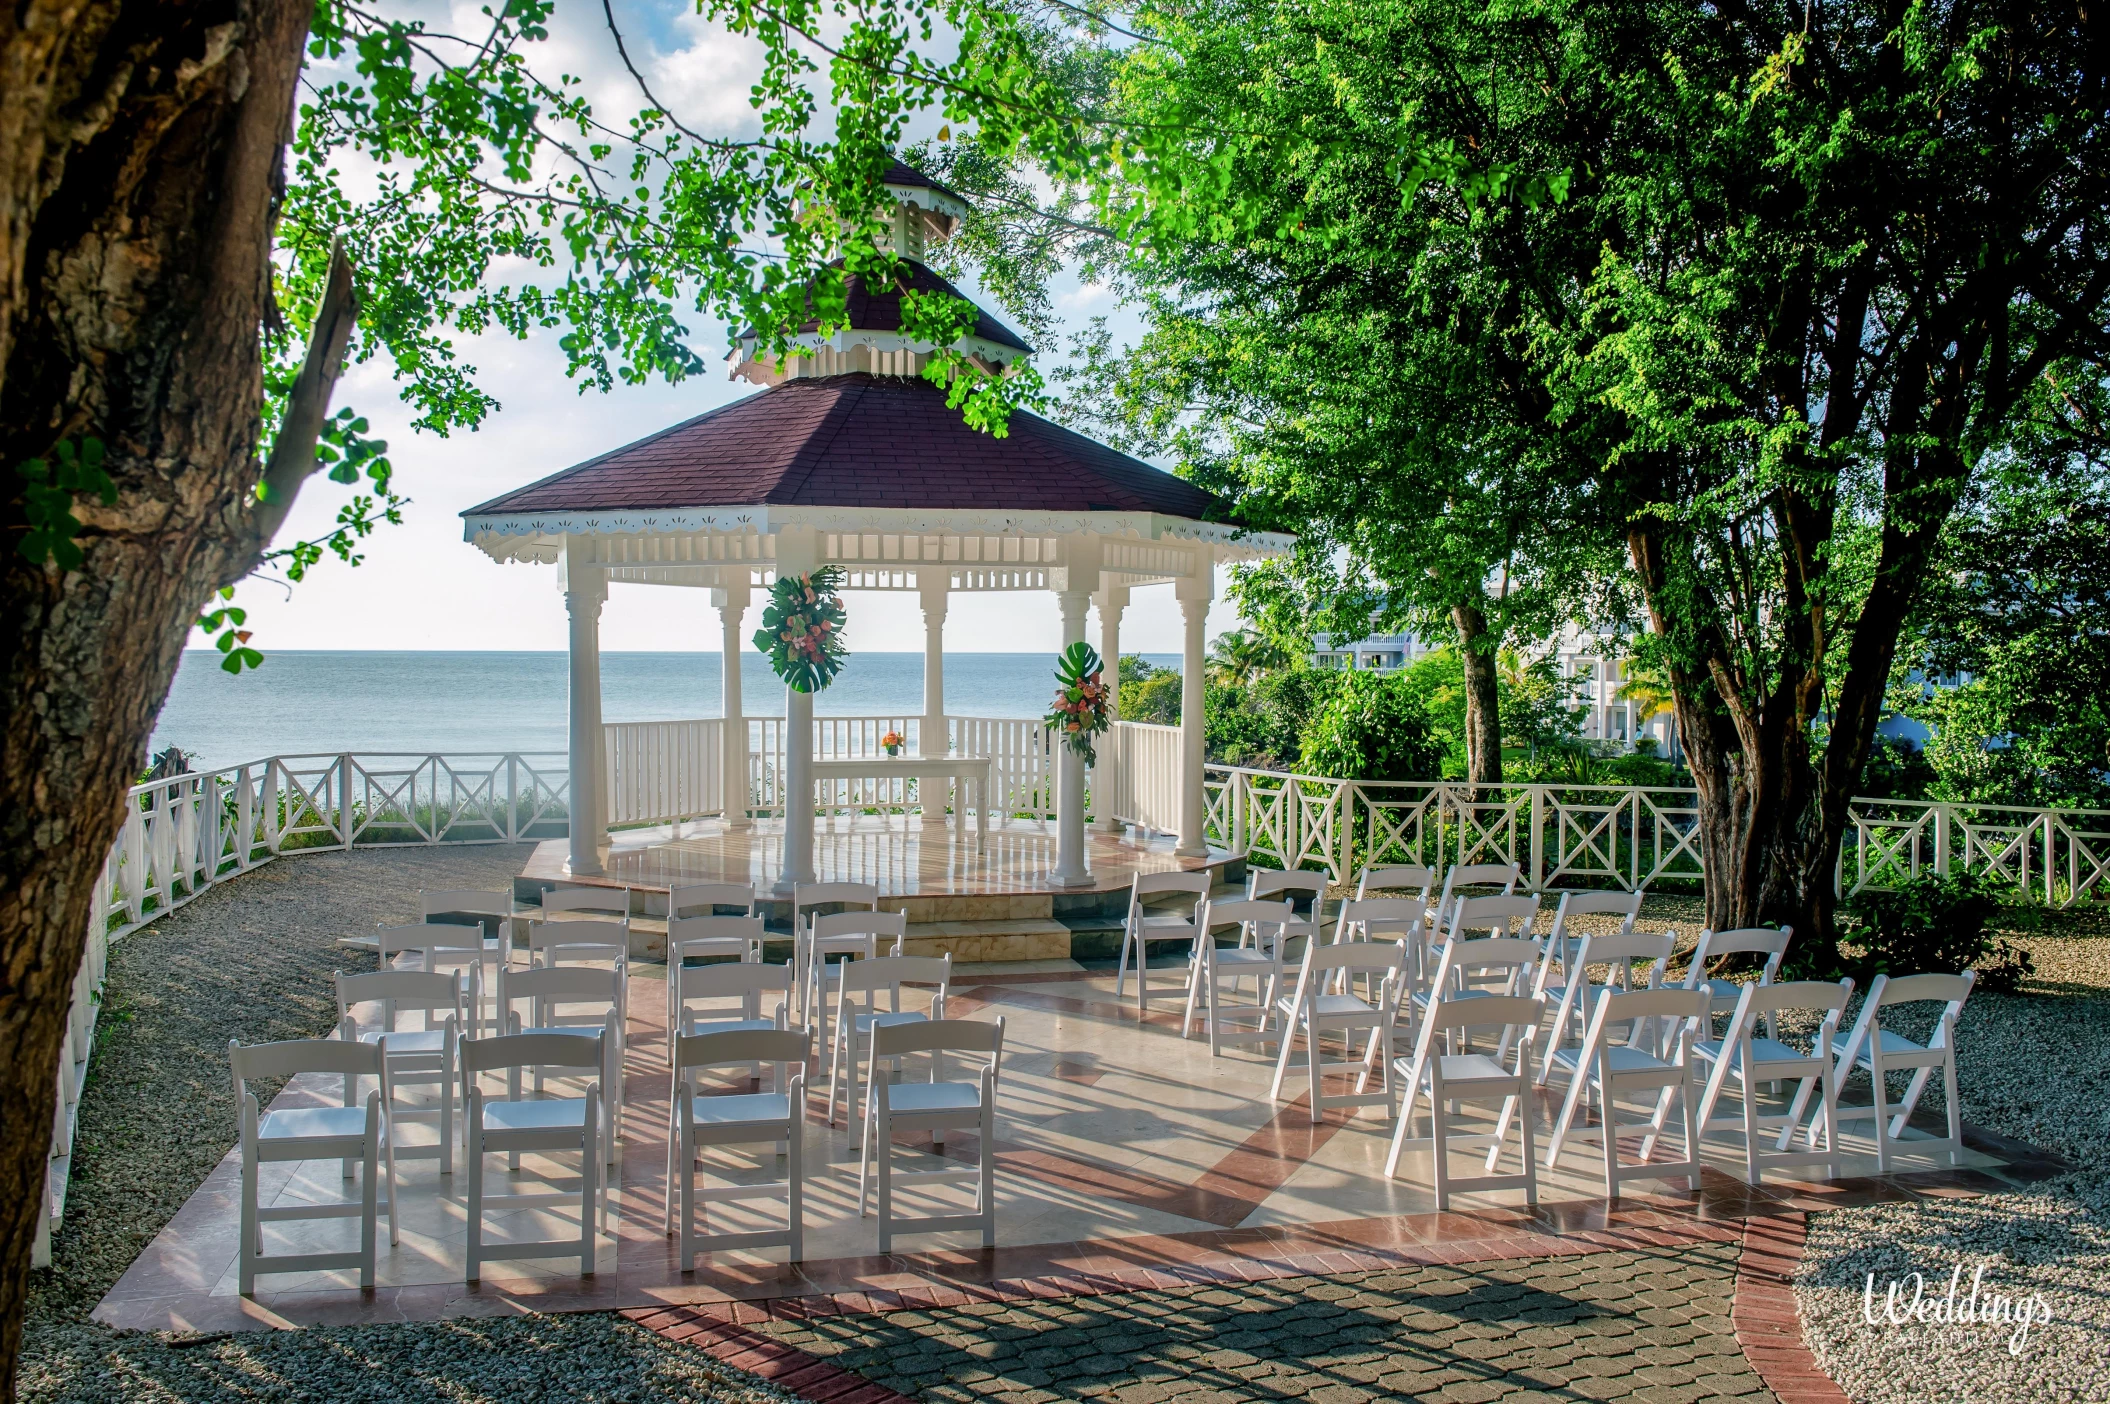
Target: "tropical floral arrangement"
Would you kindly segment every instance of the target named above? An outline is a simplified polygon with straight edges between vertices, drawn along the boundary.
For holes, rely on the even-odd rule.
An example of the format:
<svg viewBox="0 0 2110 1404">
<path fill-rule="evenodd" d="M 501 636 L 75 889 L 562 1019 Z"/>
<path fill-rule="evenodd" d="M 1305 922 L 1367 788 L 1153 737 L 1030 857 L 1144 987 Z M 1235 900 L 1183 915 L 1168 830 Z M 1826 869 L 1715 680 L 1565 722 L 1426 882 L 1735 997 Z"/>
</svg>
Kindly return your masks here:
<svg viewBox="0 0 2110 1404">
<path fill-rule="evenodd" d="M 905 737 L 898 731 L 889 729 L 880 739 L 880 743 L 889 756 L 897 756 L 905 744 Z"/>
<path fill-rule="evenodd" d="M 795 691 L 814 694 L 830 685 L 848 658 L 840 635 L 847 616 L 839 593 L 842 571 L 828 565 L 805 575 L 780 576 L 773 585 L 771 601 L 765 608 L 760 629 L 751 637 L 756 649 L 768 655 L 773 671 Z"/>
<path fill-rule="evenodd" d="M 1111 722 L 1107 694 L 1102 678 L 1102 660 L 1095 650 L 1081 641 L 1070 645 L 1059 658 L 1057 673 L 1058 691 L 1043 721 L 1061 734 L 1069 748 L 1082 756 L 1088 765 L 1097 764 L 1093 738 L 1107 730 Z"/>
</svg>

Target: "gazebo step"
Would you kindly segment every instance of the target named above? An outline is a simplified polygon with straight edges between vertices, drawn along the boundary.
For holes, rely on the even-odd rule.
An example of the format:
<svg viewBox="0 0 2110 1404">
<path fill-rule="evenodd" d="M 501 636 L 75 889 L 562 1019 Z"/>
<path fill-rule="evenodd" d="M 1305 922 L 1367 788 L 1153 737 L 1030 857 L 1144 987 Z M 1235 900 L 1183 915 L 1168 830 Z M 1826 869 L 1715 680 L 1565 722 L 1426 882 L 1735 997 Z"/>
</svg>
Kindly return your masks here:
<svg viewBox="0 0 2110 1404">
<path fill-rule="evenodd" d="M 957 963 L 1066 959 L 1071 955 L 1069 926 L 1050 917 L 909 923 L 904 944 L 904 954 L 924 956 L 950 954 Z"/>
</svg>

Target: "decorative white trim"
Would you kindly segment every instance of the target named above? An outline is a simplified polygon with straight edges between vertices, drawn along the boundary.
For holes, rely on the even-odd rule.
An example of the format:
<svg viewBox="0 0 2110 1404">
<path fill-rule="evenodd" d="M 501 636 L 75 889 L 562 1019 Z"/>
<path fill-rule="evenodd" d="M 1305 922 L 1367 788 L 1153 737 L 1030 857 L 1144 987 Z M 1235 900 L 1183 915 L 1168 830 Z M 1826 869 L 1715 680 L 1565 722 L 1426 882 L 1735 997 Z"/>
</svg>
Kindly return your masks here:
<svg viewBox="0 0 2110 1404">
<path fill-rule="evenodd" d="M 843 328 L 824 338 L 817 332 L 800 334 L 789 338 L 790 345 L 808 349 L 812 354 L 790 357 L 783 363 L 757 358 L 758 337 L 743 337 L 729 357 L 731 377 L 766 386 L 792 379 L 815 379 L 860 372 L 882 375 L 921 376 L 935 345 L 929 341 L 911 339 L 896 331 Z M 992 373 L 1000 374 L 1031 359 L 1032 353 L 971 335 L 953 342 L 953 347 Z"/>
</svg>

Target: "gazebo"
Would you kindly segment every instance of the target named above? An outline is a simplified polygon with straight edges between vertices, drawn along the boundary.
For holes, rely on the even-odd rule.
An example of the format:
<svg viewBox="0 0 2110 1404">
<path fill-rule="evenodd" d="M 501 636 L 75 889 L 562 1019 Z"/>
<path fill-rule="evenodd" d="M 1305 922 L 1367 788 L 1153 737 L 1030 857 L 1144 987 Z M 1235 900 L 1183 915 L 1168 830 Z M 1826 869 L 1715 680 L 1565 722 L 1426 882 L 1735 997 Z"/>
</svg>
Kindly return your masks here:
<svg viewBox="0 0 2110 1404">
<path fill-rule="evenodd" d="M 728 829 L 749 825 L 749 729 L 741 715 L 742 621 L 754 592 L 782 573 L 840 566 L 846 590 L 915 593 L 926 621 L 921 758 L 935 761 L 947 746 L 942 631 L 952 593 L 1049 590 L 1057 597 L 1065 644 L 1085 639 L 1088 608 L 1098 606 L 1101 650 L 1112 682 L 1122 614 L 1135 587 L 1170 583 L 1185 617 L 1176 857 L 1204 857 L 1203 698 L 1204 626 L 1218 563 L 1283 552 L 1290 539 L 1248 532 L 1233 524 L 1222 499 L 1033 414 L 1015 413 L 1004 439 L 972 430 L 921 372 L 932 350 L 901 335 L 900 293 L 851 284 L 848 327 L 824 337 L 811 324 L 797 340 L 802 353 L 777 363 L 748 342 L 732 355 L 732 374 L 765 389 L 465 511 L 465 538 L 497 561 L 556 564 L 569 616 L 570 835 L 564 877 L 603 880 L 610 822 L 598 661 L 598 617 L 612 583 L 708 589 L 721 618 L 725 723 L 718 728 L 720 811 Z M 786 690 L 781 865 L 770 877 L 778 896 L 814 878 L 814 697 Z M 898 162 L 887 182 L 894 240 L 918 289 L 955 291 L 914 257 L 950 234 L 966 207 L 950 192 Z M 1083 762 L 1059 747 L 1056 856 L 1043 881 L 1054 890 L 1087 884 Z M 1021 365 L 1032 349 L 984 311 L 958 349 L 997 372 Z M 922 780 L 924 834 L 944 828 L 943 784 Z M 1115 748 L 1102 748 L 1096 787 L 1108 794 Z M 949 842 L 972 847 L 967 824 Z"/>
</svg>

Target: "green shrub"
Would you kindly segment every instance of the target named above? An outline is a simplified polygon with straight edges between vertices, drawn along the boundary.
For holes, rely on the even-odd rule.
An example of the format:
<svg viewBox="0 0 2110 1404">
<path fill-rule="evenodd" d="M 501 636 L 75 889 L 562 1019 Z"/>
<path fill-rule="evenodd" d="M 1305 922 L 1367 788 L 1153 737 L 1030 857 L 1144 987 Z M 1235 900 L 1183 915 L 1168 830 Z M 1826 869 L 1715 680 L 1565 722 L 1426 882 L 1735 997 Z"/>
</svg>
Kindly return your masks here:
<svg viewBox="0 0 2110 1404">
<path fill-rule="evenodd" d="M 1150 724 L 1177 725 L 1180 721 L 1182 677 L 1180 671 L 1169 669 L 1153 669 L 1132 687 L 1124 683 L 1119 692 L 1118 707 L 1121 720 Z"/>
<path fill-rule="evenodd" d="M 1444 749 L 1431 730 L 1427 715 L 1401 675 L 1366 673 L 1344 673 L 1304 732 L 1300 750 L 1301 769 L 1308 774 L 1356 780 L 1428 780 L 1438 778 Z"/>
<path fill-rule="evenodd" d="M 2027 951 L 1989 933 L 1988 926 L 2003 905 L 1997 888 L 1972 874 L 1951 877 L 1928 872 L 1890 891 L 1866 891 L 1853 900 L 1843 936 L 1861 952 L 1859 961 L 1848 968 L 1863 982 L 1880 973 L 1895 977 L 1921 973 L 1951 973 L 1976 967 L 1982 988 L 2012 994 L 2035 968 Z"/>
</svg>

